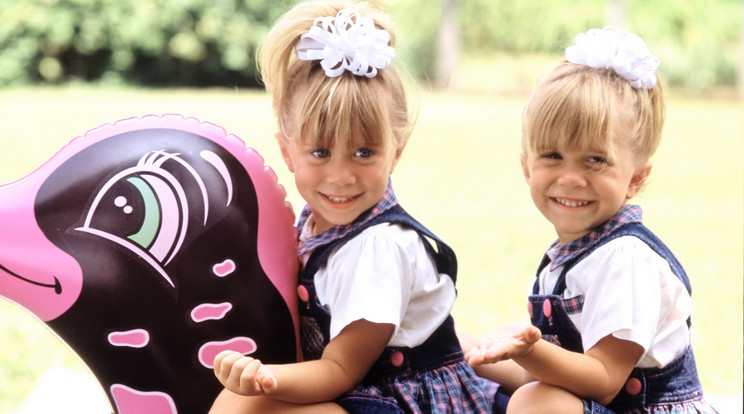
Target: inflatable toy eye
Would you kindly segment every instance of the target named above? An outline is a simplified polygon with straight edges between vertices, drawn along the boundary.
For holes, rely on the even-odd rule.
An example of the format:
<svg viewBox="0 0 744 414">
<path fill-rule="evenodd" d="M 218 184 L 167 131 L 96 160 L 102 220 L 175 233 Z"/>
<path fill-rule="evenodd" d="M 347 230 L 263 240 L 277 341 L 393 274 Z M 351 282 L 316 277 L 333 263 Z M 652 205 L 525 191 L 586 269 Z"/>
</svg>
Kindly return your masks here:
<svg viewBox="0 0 744 414">
<path fill-rule="evenodd" d="M 297 267 L 294 216 L 276 177 L 254 150 L 245 148 L 243 142 L 218 126 L 178 115 L 169 115 L 127 119 L 100 127 L 76 139 L 29 176 L 0 188 L 0 294 L 37 316 L 81 358 L 104 388 L 113 408 L 120 414 L 206 413 L 222 387 L 213 375 L 212 360 L 221 350 L 232 349 L 270 363 L 296 362 L 298 322 L 295 297 Z"/>
</svg>

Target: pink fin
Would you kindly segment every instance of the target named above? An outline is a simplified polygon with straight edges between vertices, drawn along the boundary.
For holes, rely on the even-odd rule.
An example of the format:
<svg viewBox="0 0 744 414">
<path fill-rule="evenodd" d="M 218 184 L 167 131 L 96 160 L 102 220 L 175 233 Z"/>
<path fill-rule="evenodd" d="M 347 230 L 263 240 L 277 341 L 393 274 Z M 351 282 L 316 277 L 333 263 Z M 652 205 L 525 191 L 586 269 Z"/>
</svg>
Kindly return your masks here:
<svg viewBox="0 0 744 414">
<path fill-rule="evenodd" d="M 218 341 L 208 342 L 201 346 L 198 353 L 198 357 L 201 364 L 207 368 L 212 369 L 214 366 L 214 358 L 222 351 L 230 350 L 238 352 L 244 355 L 248 355 L 256 351 L 257 345 L 253 339 L 246 337 L 237 337 L 224 341 Z"/>
<path fill-rule="evenodd" d="M 140 414 L 144 413 L 155 414 L 177 414 L 175 403 L 171 396 L 162 392 L 145 392 L 139 391 L 121 384 L 115 384 L 111 386 L 111 391 L 117 407 L 118 414 Z"/>
</svg>

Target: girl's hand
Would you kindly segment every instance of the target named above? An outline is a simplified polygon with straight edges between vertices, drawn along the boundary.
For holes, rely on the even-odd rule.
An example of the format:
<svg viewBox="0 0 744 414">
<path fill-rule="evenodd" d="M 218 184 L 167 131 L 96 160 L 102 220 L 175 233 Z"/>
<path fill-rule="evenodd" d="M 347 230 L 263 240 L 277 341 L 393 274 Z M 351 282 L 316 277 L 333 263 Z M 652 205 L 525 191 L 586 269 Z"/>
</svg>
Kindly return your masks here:
<svg viewBox="0 0 744 414">
<path fill-rule="evenodd" d="M 477 343 L 465 354 L 465 358 L 471 366 L 493 363 L 504 360 L 528 355 L 531 351 L 533 346 L 541 337 L 541 331 L 536 327 L 529 324 L 516 322 L 503 325 L 489 332 L 475 342 Z"/>
<path fill-rule="evenodd" d="M 233 351 L 223 351 L 216 356 L 214 362 L 214 371 L 216 376 L 225 388 L 236 394 L 247 396 L 252 396 L 270 394 L 277 389 L 277 381 L 272 371 L 258 360 Z"/>
</svg>

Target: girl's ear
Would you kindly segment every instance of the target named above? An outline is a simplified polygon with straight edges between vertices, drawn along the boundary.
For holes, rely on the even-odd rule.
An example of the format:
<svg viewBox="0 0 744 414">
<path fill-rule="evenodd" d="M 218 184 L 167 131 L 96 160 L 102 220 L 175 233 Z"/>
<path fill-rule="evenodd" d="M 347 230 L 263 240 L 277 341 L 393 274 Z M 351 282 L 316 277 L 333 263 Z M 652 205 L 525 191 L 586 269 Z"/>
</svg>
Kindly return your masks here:
<svg viewBox="0 0 744 414">
<path fill-rule="evenodd" d="M 530 173 L 528 161 L 527 156 L 523 151 L 521 154 L 520 152 L 520 161 L 522 168 L 524 177 L 529 185 L 530 179 Z"/>
<path fill-rule="evenodd" d="M 393 172 L 402 154 L 403 150 L 403 148 L 399 148 L 397 149 L 396 149 L 390 164 L 389 174 L 390 176 Z"/>
<path fill-rule="evenodd" d="M 282 156 L 290 172 L 294 173 L 293 163 L 288 147 L 290 144 L 289 140 L 286 138 L 282 132 L 276 132 L 275 137 L 279 146 Z"/>
<path fill-rule="evenodd" d="M 631 178 L 626 195 L 626 199 L 630 199 L 636 195 L 641 191 L 645 184 L 646 180 L 650 173 L 652 168 L 651 162 L 647 162 L 646 164 L 641 167 L 639 167 Z"/>
</svg>

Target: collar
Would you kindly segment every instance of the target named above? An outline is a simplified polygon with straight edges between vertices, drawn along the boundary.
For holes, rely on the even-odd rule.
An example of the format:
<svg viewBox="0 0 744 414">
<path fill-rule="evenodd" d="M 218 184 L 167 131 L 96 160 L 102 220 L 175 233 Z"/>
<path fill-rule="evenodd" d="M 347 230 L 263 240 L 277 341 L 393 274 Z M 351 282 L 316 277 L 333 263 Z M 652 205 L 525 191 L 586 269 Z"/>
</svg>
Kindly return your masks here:
<svg viewBox="0 0 744 414">
<path fill-rule="evenodd" d="M 642 210 L 640 206 L 626 204 L 609 220 L 581 238 L 562 246 L 558 245 L 559 241 L 557 240 L 549 247 L 547 254 L 551 259 L 550 270 L 553 271 L 570 260 L 578 256 L 593 246 L 600 240 L 624 224 L 636 222 L 642 222 Z"/>
<path fill-rule="evenodd" d="M 307 237 L 308 238 L 301 237 L 298 252 L 298 256 L 302 256 L 320 246 L 328 244 L 344 237 L 352 231 L 365 224 L 383 212 L 398 204 L 398 202 L 393 190 L 391 181 L 389 181 L 385 192 L 381 199 L 374 206 L 363 213 L 352 222 L 344 225 L 336 225 L 321 233 Z M 302 232 L 306 225 L 312 218 L 312 210 L 308 204 L 303 209 L 297 224 L 298 231 Z"/>
</svg>

